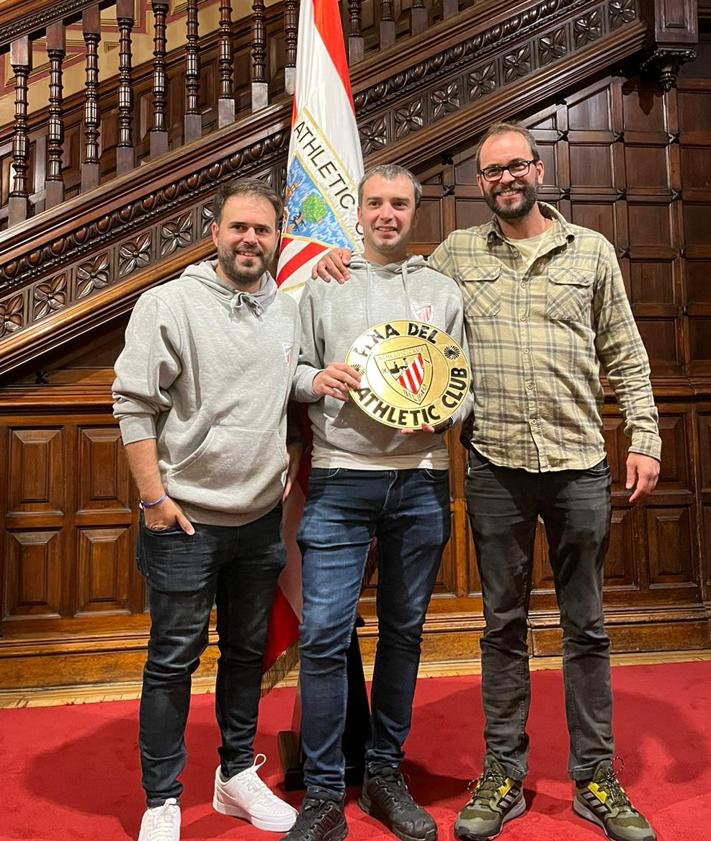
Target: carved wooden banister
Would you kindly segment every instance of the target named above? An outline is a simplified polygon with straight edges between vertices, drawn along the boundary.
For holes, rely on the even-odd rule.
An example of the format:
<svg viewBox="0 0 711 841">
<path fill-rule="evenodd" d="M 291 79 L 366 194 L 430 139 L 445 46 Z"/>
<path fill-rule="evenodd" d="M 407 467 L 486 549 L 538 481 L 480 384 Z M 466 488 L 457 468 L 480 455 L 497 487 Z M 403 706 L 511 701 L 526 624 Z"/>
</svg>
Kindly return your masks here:
<svg viewBox="0 0 711 841">
<path fill-rule="evenodd" d="M 254 0 L 248 17 L 234 20 L 235 0 L 219 0 L 219 20 L 210 31 L 198 31 L 198 0 L 187 0 L 169 17 L 169 0 L 58 0 L 50 5 L 28 0 L 22 6 L 8 0 L 11 15 L 0 24 L 0 51 L 11 50 L 17 102 L 13 125 L 0 128 L 0 167 L 12 164 L 11 198 L 6 208 L 0 207 L 0 229 L 51 208 L 80 192 L 89 192 L 108 180 L 216 129 L 277 102 L 294 92 L 299 2 L 286 0 L 267 7 L 264 0 Z M 392 0 L 341 0 L 351 67 L 405 43 L 412 33 L 425 33 L 429 23 L 471 7 L 475 0 L 449 0 L 446 9 L 439 0 L 414 0 L 413 8 L 404 11 Z M 84 81 L 83 90 L 67 90 L 67 84 L 75 84 L 76 73 L 67 74 L 67 60 L 75 63 L 80 56 L 66 50 L 68 31 L 76 44 L 75 29 L 80 28 L 83 42 Z M 102 37 L 119 47 L 116 78 L 99 78 Z M 135 10 L 153 43 L 152 57 L 146 56 L 146 40 L 137 38 Z M 33 52 L 40 67 L 47 65 L 48 73 L 32 77 Z M 13 145 L 12 162 L 1 160 L 8 141 Z M 496 4 L 498 9 L 521 4 L 511 0 Z M 72 157 L 63 146 L 71 138 Z M 183 42 L 169 53 L 168 43 Z M 47 106 L 29 108 L 38 100 Z"/>
<path fill-rule="evenodd" d="M 201 68 L 211 60 L 216 92 L 224 103 L 237 93 L 242 104 L 232 120 L 218 129 L 218 108 L 203 113 L 205 132 L 189 146 L 181 146 L 184 113 L 172 114 L 167 130 L 176 125 L 175 145 L 168 154 L 150 157 L 143 137 L 136 149 L 136 162 L 141 162 L 140 179 L 131 171 L 103 180 L 99 192 L 74 193 L 39 219 L 28 218 L 0 234 L 0 372 L 22 364 L 40 347 L 48 350 L 100 322 L 107 288 L 117 298 L 139 271 L 160 270 L 166 260 L 184 261 L 209 233 L 211 196 L 223 181 L 248 175 L 266 178 L 281 190 L 291 117 L 291 100 L 283 94 L 256 111 L 251 111 L 252 79 L 238 78 L 253 54 L 252 17 L 234 23 L 229 34 L 236 62 L 223 52 L 231 8 L 223 1 L 220 28 L 199 37 Z M 452 152 L 490 121 L 528 111 L 605 68 L 641 53 L 650 32 L 633 1 L 605 0 L 605 26 L 600 26 L 600 0 L 544 0 L 520 13 L 507 14 L 498 0 L 483 0 L 453 19 L 443 19 L 384 53 L 371 49 L 350 69 L 362 147 L 368 163 L 395 161 L 414 168 Z M 123 62 L 123 84 L 135 92 L 141 83 L 144 105 L 152 104 L 152 68 Z M 180 78 L 180 103 L 186 104 L 185 51 L 165 58 L 166 79 Z M 283 31 L 287 6 L 266 8 L 263 21 L 266 41 Z M 116 113 L 117 139 L 131 142 L 132 130 L 126 104 Z M 285 76 L 267 63 L 261 83 L 282 91 Z M 98 98 L 102 122 L 111 112 L 111 90 L 102 90 L 100 81 Z M 125 42 L 130 39 L 129 0 L 125 0 L 119 37 Z M 370 29 L 355 28 L 374 46 L 378 38 L 377 19 Z M 47 171 L 56 171 L 56 140 L 47 149 Z M 552 52 L 544 47 L 555 30 L 564 49 Z M 30 122 L 25 134 L 37 138 L 39 126 Z M 353 29 L 352 4 L 347 5 L 347 29 Z M 44 196 L 34 196 L 35 207 L 41 210 Z M 64 96 L 60 110 L 71 114 Z M 16 51 L 19 67 L 27 56 Z M 25 192 L 32 189 L 26 174 Z"/>
</svg>

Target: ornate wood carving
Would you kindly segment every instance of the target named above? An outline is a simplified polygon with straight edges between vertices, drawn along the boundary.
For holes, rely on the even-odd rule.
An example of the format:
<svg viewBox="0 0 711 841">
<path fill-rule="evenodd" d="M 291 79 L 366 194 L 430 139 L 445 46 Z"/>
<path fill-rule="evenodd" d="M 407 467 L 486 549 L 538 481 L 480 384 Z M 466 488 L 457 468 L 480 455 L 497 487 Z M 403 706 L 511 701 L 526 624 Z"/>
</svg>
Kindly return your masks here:
<svg viewBox="0 0 711 841">
<path fill-rule="evenodd" d="M 10 3 L 3 6 L 3 20 L 0 24 L 0 46 L 7 44 L 20 37 L 44 30 L 47 26 L 57 21 L 76 17 L 78 12 L 94 4 L 97 0 L 58 0 L 50 4 L 43 0 L 17 0 L 15 10 L 9 9 Z"/>
<path fill-rule="evenodd" d="M 348 0 L 349 19 L 348 52 L 349 64 L 353 65 L 363 59 L 364 52 L 364 39 L 361 32 L 361 0 Z"/>
<path fill-rule="evenodd" d="M 285 0 L 284 7 L 284 28 L 285 34 L 286 56 L 284 72 L 285 76 L 285 91 L 289 94 L 293 94 L 295 90 L 295 75 L 297 48 L 298 20 L 298 4 L 297 0 Z"/>
<path fill-rule="evenodd" d="M 235 121 L 235 103 L 233 93 L 233 70 L 231 32 L 232 28 L 231 19 L 231 3 L 227 0 L 220 0 L 219 49 L 219 63 L 220 91 L 218 105 L 218 125 L 222 127 Z"/>
<path fill-rule="evenodd" d="M 166 31 L 166 16 L 169 8 L 167 0 L 152 0 L 151 4 L 154 17 L 153 107 L 153 125 L 150 135 L 150 156 L 155 157 L 168 151 L 168 138 L 166 118 L 167 99 L 166 82 L 166 54 L 167 50 Z"/>
<path fill-rule="evenodd" d="M 190 142 L 200 137 L 202 133 L 202 118 L 198 108 L 199 83 L 200 71 L 198 30 L 198 0 L 188 0 L 186 23 L 186 66 L 185 70 L 186 84 L 186 98 L 184 128 L 184 136 L 185 142 Z"/>
<path fill-rule="evenodd" d="M 81 169 L 81 187 L 83 193 L 99 184 L 99 129 L 100 121 L 98 99 L 99 66 L 98 61 L 98 45 L 100 41 L 100 16 L 98 3 L 84 10 L 82 17 L 83 36 L 86 47 L 84 128 L 85 154 Z"/>
<path fill-rule="evenodd" d="M 132 56 L 131 35 L 134 23 L 133 14 L 133 0 L 117 0 L 117 21 L 119 29 L 119 67 L 118 90 L 118 112 L 117 121 L 118 135 L 116 153 L 116 170 L 118 174 L 132 170 L 135 165 L 135 156 L 133 138 L 133 99 L 132 76 Z"/>
<path fill-rule="evenodd" d="M 425 4 L 425 0 L 414 0 L 410 12 L 410 31 L 412 35 L 419 34 L 427 30 L 428 22 L 428 12 Z"/>
<path fill-rule="evenodd" d="M 62 66 L 65 54 L 65 31 L 62 23 L 56 23 L 48 27 L 46 36 L 49 65 L 49 109 L 45 209 L 52 208 L 64 200 L 64 187 L 62 169 L 64 126 L 62 115 Z"/>
<path fill-rule="evenodd" d="M 641 71 L 652 78 L 656 78 L 664 91 L 669 91 L 674 85 L 681 65 L 696 60 L 696 50 L 677 47 L 657 47 L 640 64 Z"/>
<path fill-rule="evenodd" d="M 28 189 L 29 147 L 27 125 L 28 103 L 27 83 L 32 64 L 32 54 L 28 35 L 12 42 L 10 50 L 10 62 L 15 78 L 15 118 L 13 140 L 13 168 L 12 189 L 9 195 L 8 212 L 10 225 L 27 218 L 29 212 Z"/>
<path fill-rule="evenodd" d="M 252 82 L 251 86 L 252 92 L 252 112 L 268 106 L 268 87 L 266 79 L 266 55 L 265 5 L 263 0 L 254 0 L 252 7 L 252 46 L 251 50 L 252 56 Z"/>
<path fill-rule="evenodd" d="M 395 21 L 393 15 L 393 4 L 392 0 L 381 0 L 380 5 L 379 42 L 381 49 L 386 49 L 395 43 Z"/>
<path fill-rule="evenodd" d="M 697 4 L 694 0 L 653 0 L 653 9 L 654 41 L 647 54 L 643 59 L 640 66 L 642 72 L 658 81 L 663 90 L 668 91 L 674 85 L 680 68 L 682 64 L 695 60 L 696 54 L 694 47 L 698 39 L 698 27 Z"/>
</svg>

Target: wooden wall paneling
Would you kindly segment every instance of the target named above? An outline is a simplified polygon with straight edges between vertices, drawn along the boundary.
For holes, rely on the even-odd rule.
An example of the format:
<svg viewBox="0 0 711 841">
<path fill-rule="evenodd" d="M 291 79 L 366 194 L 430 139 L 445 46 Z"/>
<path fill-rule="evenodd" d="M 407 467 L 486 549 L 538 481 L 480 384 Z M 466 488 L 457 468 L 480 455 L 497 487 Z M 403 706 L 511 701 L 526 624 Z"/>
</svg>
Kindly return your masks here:
<svg viewBox="0 0 711 841">
<path fill-rule="evenodd" d="M 690 465 L 690 442 L 694 433 L 689 408 L 664 405 L 660 418 L 660 429 L 663 445 L 663 460 L 657 489 L 646 507 L 646 530 L 648 537 L 648 561 L 645 565 L 649 578 L 649 588 L 658 598 L 680 601 L 696 601 L 701 599 L 700 581 L 695 560 L 699 555 L 697 540 L 695 480 Z"/>
<path fill-rule="evenodd" d="M 699 564 L 703 595 L 705 602 L 711 606 L 711 402 L 701 402 L 696 409 L 696 431 L 698 446 L 698 458 L 696 463 L 699 487 L 700 513 L 700 533 L 701 555 Z"/>
</svg>

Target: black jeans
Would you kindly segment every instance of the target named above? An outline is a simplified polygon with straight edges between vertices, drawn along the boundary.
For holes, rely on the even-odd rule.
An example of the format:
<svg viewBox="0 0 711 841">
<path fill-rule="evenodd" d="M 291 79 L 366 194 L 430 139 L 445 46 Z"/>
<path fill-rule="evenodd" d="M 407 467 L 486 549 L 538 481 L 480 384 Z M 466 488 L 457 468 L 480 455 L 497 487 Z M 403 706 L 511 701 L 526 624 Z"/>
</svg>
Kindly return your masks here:
<svg viewBox="0 0 711 841">
<path fill-rule="evenodd" d="M 181 796 L 182 786 L 178 780 L 186 761 L 184 734 L 190 701 L 191 677 L 207 644 L 210 612 L 216 602 L 219 654 L 216 689 L 216 713 L 222 740 L 220 752 L 222 773 L 228 777 L 251 766 L 261 684 L 262 659 L 266 642 L 269 616 L 278 577 L 286 561 L 281 535 L 281 505 L 259 520 L 237 528 L 196 524 L 193 537 L 176 528 L 161 532 L 151 531 L 142 524 L 138 547 L 138 564 L 149 586 L 151 629 L 140 708 L 140 744 L 142 779 L 148 807 L 160 805 L 168 798 Z"/>
<path fill-rule="evenodd" d="M 609 467 L 606 460 L 587 470 L 570 470 L 535 474 L 493 465 L 477 452 L 470 452 L 465 489 L 482 585 L 486 625 L 482 643 L 482 696 L 486 721 L 485 736 L 487 753 L 497 759 L 511 778 L 522 779 L 528 771 L 528 739 L 526 728 L 530 699 L 527 627 L 533 548 L 538 516 L 544 521 L 563 632 L 563 669 L 570 748 L 568 770 L 573 780 L 590 777 L 597 762 L 613 758 L 609 642 L 604 626 L 602 599 L 603 563 L 608 544 L 611 511 Z"/>
</svg>

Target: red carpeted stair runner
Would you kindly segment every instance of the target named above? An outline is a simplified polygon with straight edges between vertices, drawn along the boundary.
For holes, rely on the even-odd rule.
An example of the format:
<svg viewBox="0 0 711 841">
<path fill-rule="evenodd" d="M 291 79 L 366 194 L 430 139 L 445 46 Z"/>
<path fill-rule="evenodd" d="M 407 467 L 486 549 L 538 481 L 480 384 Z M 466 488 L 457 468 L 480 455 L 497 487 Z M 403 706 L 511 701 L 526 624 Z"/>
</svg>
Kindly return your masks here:
<svg viewBox="0 0 711 841">
<path fill-rule="evenodd" d="M 0 710 L 0 754 L 3 774 L 0 813 L 0 839 L 41 841 L 115 841 L 136 838 L 142 809 L 136 741 L 137 702 L 111 702 L 63 707 Z M 708 841 L 711 837 L 711 661 L 613 668 L 617 752 L 624 758 L 623 784 L 638 806 L 653 822 L 661 841 Z M 405 771 L 415 798 L 432 812 L 440 827 L 440 839 L 451 839 L 455 814 L 467 799 L 466 785 L 479 771 L 482 753 L 479 677 L 420 679 Z M 593 841 L 603 834 L 570 811 L 571 788 L 566 776 L 567 745 L 561 677 L 557 671 L 533 673 L 533 697 L 529 730 L 531 738 L 531 772 L 526 782 L 527 814 L 507 824 L 501 838 L 515 841 Z M 210 807 L 218 736 L 213 713 L 213 697 L 203 695 L 193 698 L 187 740 L 190 756 L 184 779 L 182 839 L 238 839 L 260 841 L 279 838 L 213 812 Z M 262 703 L 257 749 L 269 755 L 265 779 L 274 786 L 281 780 L 275 736 L 291 722 L 293 690 L 273 690 Z M 393 840 L 393 836 L 357 808 L 354 791 L 349 791 L 347 810 L 351 841 Z M 286 798 L 297 806 L 302 794 L 290 793 Z"/>
</svg>

